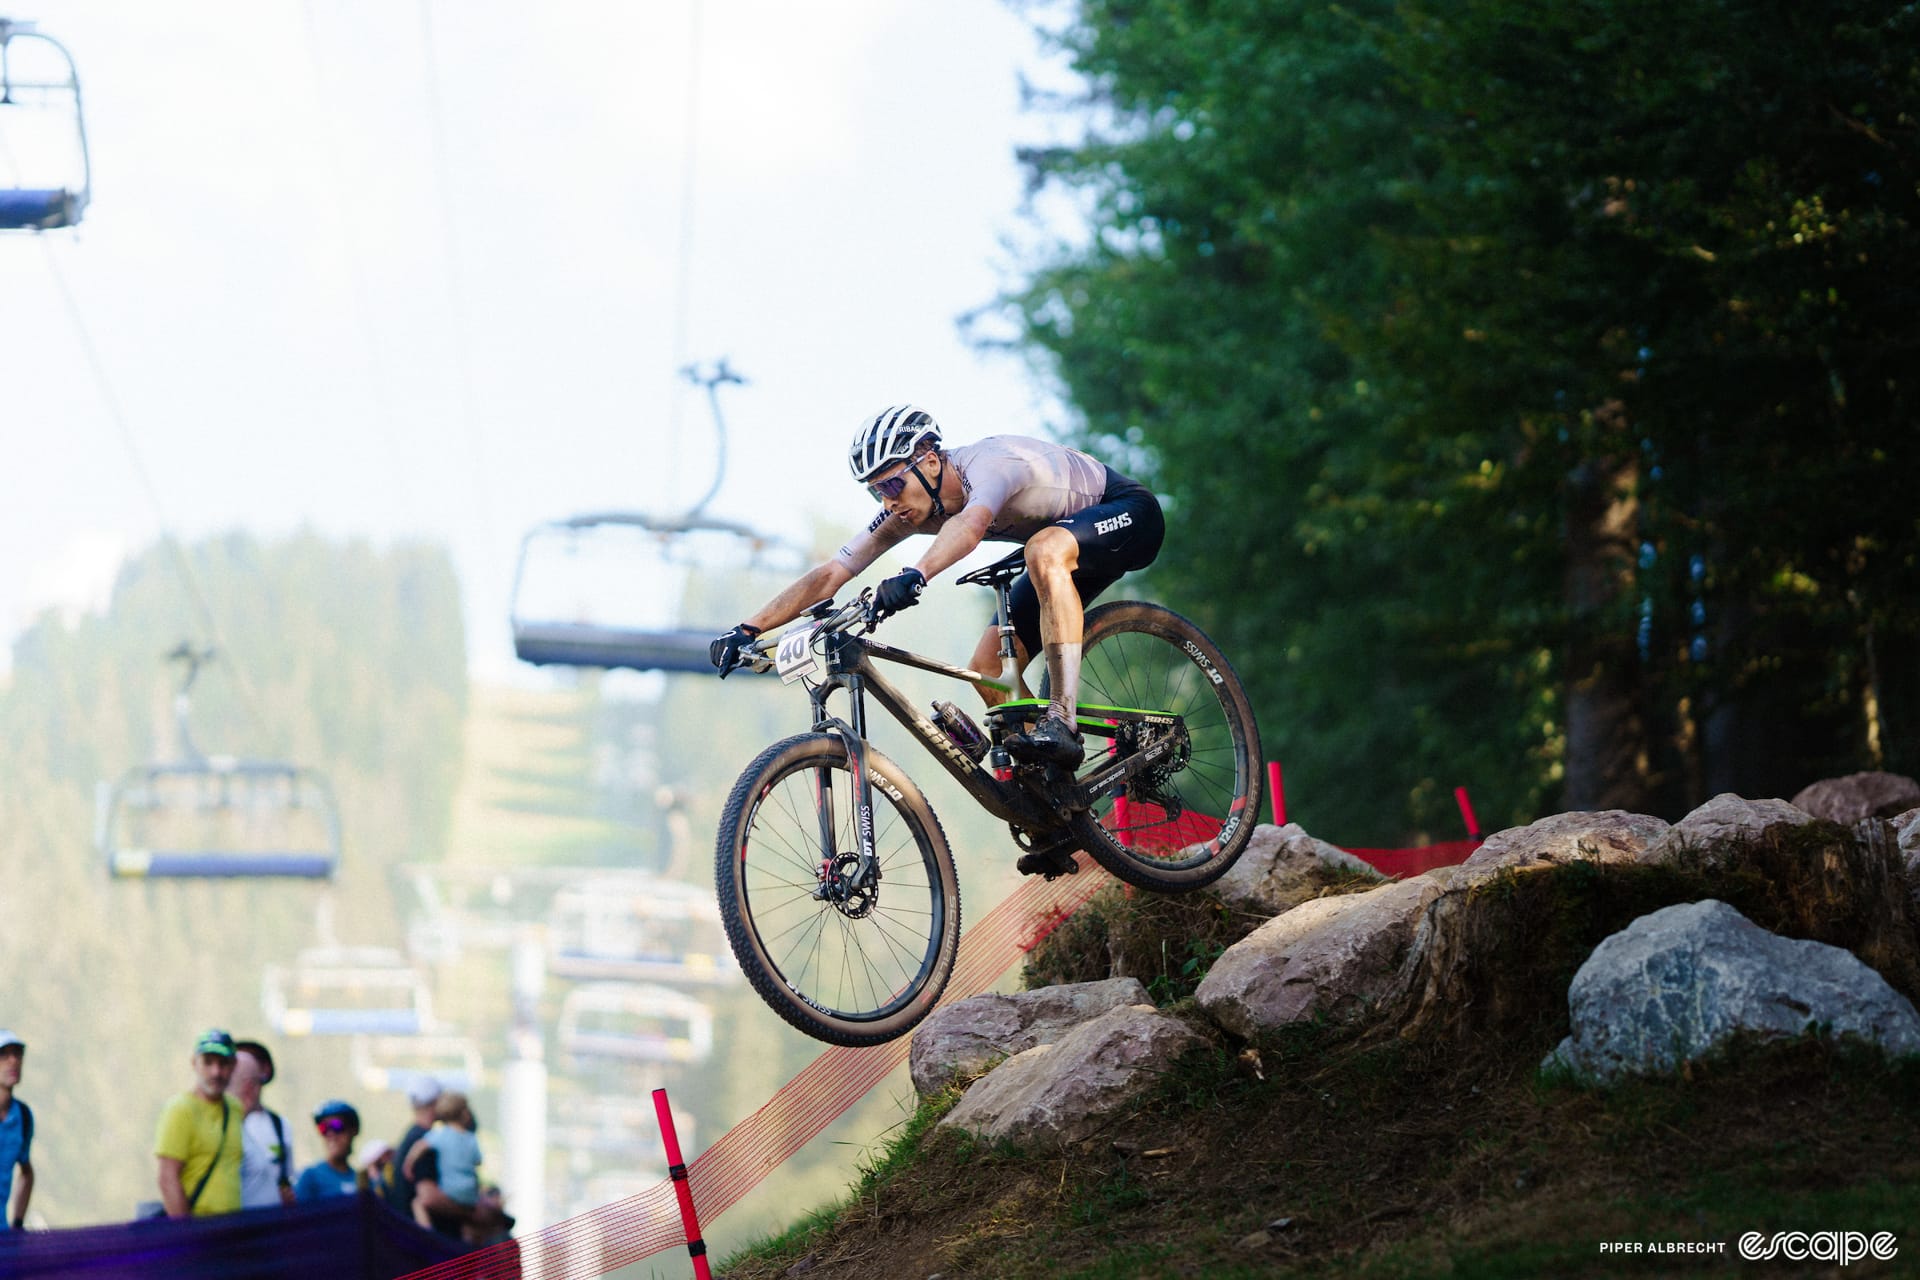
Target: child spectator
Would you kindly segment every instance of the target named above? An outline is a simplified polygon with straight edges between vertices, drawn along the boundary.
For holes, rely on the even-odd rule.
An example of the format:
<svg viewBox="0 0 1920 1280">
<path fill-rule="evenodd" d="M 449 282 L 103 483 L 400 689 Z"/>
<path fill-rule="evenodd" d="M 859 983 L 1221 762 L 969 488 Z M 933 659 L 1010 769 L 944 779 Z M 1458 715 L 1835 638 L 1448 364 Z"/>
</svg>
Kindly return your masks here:
<svg viewBox="0 0 1920 1280">
<path fill-rule="evenodd" d="M 475 1206 L 479 1198 L 478 1166 L 481 1162 L 481 1153 L 475 1132 L 477 1124 L 465 1094 L 448 1090 L 435 1103 L 435 1124 L 408 1155 L 403 1171 L 406 1177 L 414 1179 L 423 1151 L 433 1151 L 437 1161 L 439 1187 L 449 1198 L 470 1209 Z M 414 1216 L 426 1226 L 424 1210 L 416 1203 Z"/>
</svg>

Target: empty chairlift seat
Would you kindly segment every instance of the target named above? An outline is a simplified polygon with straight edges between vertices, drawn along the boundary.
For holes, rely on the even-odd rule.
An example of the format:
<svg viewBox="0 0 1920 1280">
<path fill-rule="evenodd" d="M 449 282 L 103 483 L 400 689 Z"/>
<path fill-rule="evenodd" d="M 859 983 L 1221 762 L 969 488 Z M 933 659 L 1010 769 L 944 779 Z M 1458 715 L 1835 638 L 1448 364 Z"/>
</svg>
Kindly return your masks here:
<svg viewBox="0 0 1920 1280">
<path fill-rule="evenodd" d="M 431 991 L 423 974 L 392 949 L 373 947 L 322 947 L 300 952 L 292 966 L 269 966 L 263 976 L 263 1010 L 274 1033 L 285 1036 L 328 1035 L 415 1036 L 432 1030 Z"/>
<path fill-rule="evenodd" d="M 68 51 L 57 41 L 39 32 L 33 23 L 0 17 L 0 156 L 8 161 L 0 176 L 0 231 L 44 231 L 74 226 L 81 221 L 90 198 L 90 167 L 77 69 Z"/>
<path fill-rule="evenodd" d="M 651 1062 L 692 1063 L 706 1060 L 713 1046 L 713 1017 L 709 1009 L 693 996 L 655 984 L 586 983 L 568 992 L 563 1002 L 557 1030 L 562 1050 L 576 1061 L 595 1058 Z"/>
<path fill-rule="evenodd" d="M 740 979 L 711 889 L 647 875 L 593 877 L 567 886 L 554 896 L 548 923 L 548 972 L 563 978 L 654 982 L 703 986 L 732 984 Z"/>
<path fill-rule="evenodd" d="M 355 1035 L 349 1049 L 350 1069 L 362 1088 L 375 1092 L 409 1092 L 414 1084 L 429 1077 L 445 1088 L 470 1093 L 482 1084 L 483 1061 L 477 1042 L 470 1036 L 446 1033 L 410 1035 Z"/>
<path fill-rule="evenodd" d="M 655 517 L 640 513 L 608 512 L 582 515 L 538 526 L 524 536 L 514 582 L 510 615 L 517 657 L 530 664 L 710 673 L 709 642 L 732 625 L 741 605 L 724 587 L 742 573 L 795 574 L 805 565 L 798 549 L 739 524 L 701 516 Z"/>
</svg>

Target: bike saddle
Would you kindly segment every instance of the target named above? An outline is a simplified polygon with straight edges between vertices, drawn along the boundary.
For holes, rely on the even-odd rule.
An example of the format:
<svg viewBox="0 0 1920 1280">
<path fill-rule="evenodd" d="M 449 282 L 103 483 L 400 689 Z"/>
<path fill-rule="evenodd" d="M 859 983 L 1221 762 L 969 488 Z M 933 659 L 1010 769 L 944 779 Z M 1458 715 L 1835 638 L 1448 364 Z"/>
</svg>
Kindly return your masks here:
<svg viewBox="0 0 1920 1280">
<path fill-rule="evenodd" d="M 957 583 L 989 586 L 998 586 L 1012 581 L 1025 572 L 1025 548 L 1021 547 L 994 563 L 963 575 L 956 579 Z"/>
</svg>

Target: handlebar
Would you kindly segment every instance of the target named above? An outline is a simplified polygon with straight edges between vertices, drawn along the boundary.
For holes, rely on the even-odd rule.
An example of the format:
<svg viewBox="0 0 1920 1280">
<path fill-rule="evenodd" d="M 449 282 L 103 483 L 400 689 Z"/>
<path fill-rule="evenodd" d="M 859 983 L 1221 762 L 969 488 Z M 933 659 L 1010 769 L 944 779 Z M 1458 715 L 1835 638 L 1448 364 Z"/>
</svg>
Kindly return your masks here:
<svg viewBox="0 0 1920 1280">
<path fill-rule="evenodd" d="M 869 633 L 879 622 L 871 617 L 873 592 L 869 587 L 844 605 L 836 607 L 830 598 L 807 609 L 808 622 L 804 623 L 822 633 L 837 633 L 864 622 Z M 765 633 L 742 648 L 745 664 L 759 674 L 774 668 L 774 653 L 787 632 Z"/>
</svg>

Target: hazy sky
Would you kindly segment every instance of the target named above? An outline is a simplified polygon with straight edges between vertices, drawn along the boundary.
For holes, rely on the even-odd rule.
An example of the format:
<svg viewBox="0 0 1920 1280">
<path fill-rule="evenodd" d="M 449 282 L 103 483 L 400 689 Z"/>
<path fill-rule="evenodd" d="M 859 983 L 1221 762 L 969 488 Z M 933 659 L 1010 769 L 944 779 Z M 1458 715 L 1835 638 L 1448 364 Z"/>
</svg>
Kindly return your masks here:
<svg viewBox="0 0 1920 1280">
<path fill-rule="evenodd" d="M 67 45 L 79 64 L 93 154 L 94 204 L 77 232 L 0 236 L 0 628 L 9 639 L 41 608 L 96 600 L 122 554 L 152 544 L 164 523 L 187 538 L 232 528 L 440 538 L 455 548 L 481 672 L 511 669 L 505 606 L 520 534 L 535 522 L 587 509 L 685 507 L 711 479 L 711 427 L 703 394 L 677 377 L 680 364 L 725 356 L 752 384 L 723 391 L 733 457 L 715 513 L 799 533 L 815 515 L 851 526 L 872 508 L 844 477 L 844 443 L 860 413 L 907 398 L 933 409 L 955 438 L 1040 427 L 1059 413 L 1018 360 L 969 350 L 955 317 L 992 299 L 1034 231 L 1022 222 L 1014 145 L 1049 137 L 1050 123 L 1020 110 L 1018 76 L 1061 81 L 1020 18 L 993 0 L 741 0 L 507 5 L 488 0 L 0 1 Z M 0 108 L 0 182 L 36 182 L 46 116 Z"/>
</svg>

